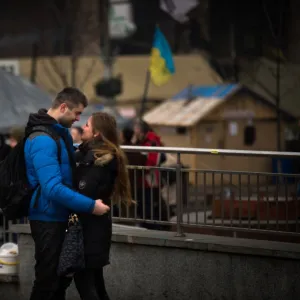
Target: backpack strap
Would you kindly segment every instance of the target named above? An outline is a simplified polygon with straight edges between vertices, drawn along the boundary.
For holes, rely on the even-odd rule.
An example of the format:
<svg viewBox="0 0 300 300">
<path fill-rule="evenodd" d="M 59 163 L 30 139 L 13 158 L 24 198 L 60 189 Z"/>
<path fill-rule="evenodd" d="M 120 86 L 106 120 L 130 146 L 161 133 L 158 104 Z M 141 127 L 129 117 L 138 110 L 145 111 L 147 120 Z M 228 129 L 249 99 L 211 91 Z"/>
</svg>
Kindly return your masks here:
<svg viewBox="0 0 300 300">
<path fill-rule="evenodd" d="M 56 143 L 57 147 L 57 152 L 58 150 L 57 156 L 59 164 L 61 164 L 61 152 L 60 135 L 53 129 L 49 126 L 39 125 L 37 126 L 35 126 L 32 128 L 27 136 L 28 137 L 34 133 L 42 132 L 51 137 Z"/>
<path fill-rule="evenodd" d="M 75 178 L 76 164 L 74 153 L 74 149 L 73 146 L 68 140 L 66 135 L 62 135 L 64 136 L 61 136 L 62 140 L 63 140 L 66 147 L 66 148 L 68 155 L 69 161 L 72 171 L 72 175 L 73 185 L 69 188 L 73 188 Z"/>
</svg>

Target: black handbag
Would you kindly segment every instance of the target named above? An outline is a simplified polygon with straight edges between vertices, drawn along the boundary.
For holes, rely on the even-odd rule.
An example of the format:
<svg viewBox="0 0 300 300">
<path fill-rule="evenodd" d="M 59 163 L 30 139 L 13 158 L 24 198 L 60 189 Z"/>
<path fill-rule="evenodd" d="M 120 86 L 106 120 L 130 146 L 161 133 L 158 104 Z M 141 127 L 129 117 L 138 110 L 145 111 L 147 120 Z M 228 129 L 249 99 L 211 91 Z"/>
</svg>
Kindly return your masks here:
<svg viewBox="0 0 300 300">
<path fill-rule="evenodd" d="M 58 269 L 57 271 L 59 276 L 71 276 L 75 273 L 85 268 L 84 247 L 83 234 L 82 227 L 78 219 L 77 215 L 74 214 L 70 216 L 65 238 L 59 259 Z"/>
</svg>

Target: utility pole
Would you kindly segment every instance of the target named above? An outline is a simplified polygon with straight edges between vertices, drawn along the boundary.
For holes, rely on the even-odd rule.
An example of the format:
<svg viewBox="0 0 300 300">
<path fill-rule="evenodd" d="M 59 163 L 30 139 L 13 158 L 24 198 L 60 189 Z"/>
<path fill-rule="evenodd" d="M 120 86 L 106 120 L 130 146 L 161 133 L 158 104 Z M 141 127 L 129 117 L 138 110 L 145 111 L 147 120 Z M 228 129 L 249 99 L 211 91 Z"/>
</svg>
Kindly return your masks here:
<svg viewBox="0 0 300 300">
<path fill-rule="evenodd" d="M 37 69 L 38 50 L 38 42 L 36 41 L 35 40 L 32 46 L 31 64 L 31 70 L 30 77 L 30 81 L 34 84 L 36 83 Z"/>
<path fill-rule="evenodd" d="M 281 102 L 281 92 L 280 88 L 281 80 L 281 64 L 280 57 L 281 53 L 280 42 L 278 41 L 277 51 L 276 68 L 276 101 L 277 121 L 277 151 L 281 151 L 281 106 L 280 108 Z"/>
<path fill-rule="evenodd" d="M 282 50 L 281 52 L 282 46 L 282 23 L 283 25 L 282 19 L 284 12 L 284 8 L 283 3 L 285 2 L 281 0 L 279 3 L 279 23 L 280 25 L 278 30 L 275 36 L 276 48 L 277 52 L 276 63 L 276 102 L 277 118 L 277 122 L 276 126 L 277 130 L 277 151 L 282 151 L 281 142 L 281 56 Z"/>
<path fill-rule="evenodd" d="M 114 76 L 113 71 L 113 66 L 115 61 L 116 53 L 113 48 L 112 43 L 112 38 L 117 39 L 122 39 L 127 37 L 134 32 L 135 28 L 134 24 L 131 22 L 129 14 L 126 16 L 118 15 L 116 7 L 118 4 L 127 5 L 128 10 L 131 10 L 131 3 L 127 0 L 98 0 L 99 8 L 100 43 L 101 57 L 104 67 L 104 69 L 101 80 L 96 83 L 95 86 L 96 95 L 106 99 L 105 104 L 114 107 L 115 114 L 117 112 L 115 107 L 116 105 L 116 97 L 122 93 L 123 83 L 121 74 Z"/>
<path fill-rule="evenodd" d="M 236 27 L 235 14 L 233 18 L 232 17 L 232 22 L 230 28 L 230 33 L 231 51 L 231 59 L 233 67 L 234 73 L 233 71 L 235 83 L 238 83 L 239 81 L 239 73 L 237 56 L 236 41 L 236 30 L 235 25 Z M 233 12 L 234 14 L 236 13 L 234 12 Z"/>
<path fill-rule="evenodd" d="M 113 76 L 113 60 L 111 48 L 111 42 L 109 26 L 110 3 L 110 0 L 99 0 L 99 12 L 100 34 L 100 46 L 101 56 L 104 66 L 103 80 L 108 80 L 112 78 Z M 114 99 L 107 98 L 107 103 L 111 105 L 114 104 Z"/>
</svg>

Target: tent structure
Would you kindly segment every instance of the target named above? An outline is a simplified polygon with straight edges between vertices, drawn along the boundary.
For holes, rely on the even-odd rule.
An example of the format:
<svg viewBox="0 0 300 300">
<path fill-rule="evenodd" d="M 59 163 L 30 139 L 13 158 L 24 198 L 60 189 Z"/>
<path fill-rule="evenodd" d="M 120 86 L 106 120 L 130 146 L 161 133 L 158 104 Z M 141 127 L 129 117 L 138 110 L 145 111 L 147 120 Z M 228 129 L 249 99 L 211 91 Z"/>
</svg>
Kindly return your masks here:
<svg viewBox="0 0 300 300">
<path fill-rule="evenodd" d="M 19 76 L 16 76 L 10 73 L 0 69 L 0 104 L 1 102 L 0 111 L 0 133 L 8 133 L 11 127 L 18 126 L 25 126 L 27 122 L 29 114 L 33 112 L 37 112 L 40 108 L 47 108 L 51 106 L 51 95 L 48 94 L 35 85 L 31 83 L 27 80 Z M 80 121 L 75 123 L 74 126 L 81 126 L 85 124 L 93 112 L 100 111 L 104 111 L 110 113 L 116 118 L 119 129 L 120 128 L 124 127 L 128 120 L 119 115 L 116 110 L 110 107 L 105 107 L 101 105 L 93 104 L 95 105 L 89 105 L 85 110 Z"/>
<path fill-rule="evenodd" d="M 0 132 L 5 133 L 13 126 L 25 126 L 30 113 L 35 112 L 41 108 L 48 108 L 51 104 L 51 96 L 27 80 L 19 76 L 16 76 L 10 73 L 0 69 Z"/>
</svg>

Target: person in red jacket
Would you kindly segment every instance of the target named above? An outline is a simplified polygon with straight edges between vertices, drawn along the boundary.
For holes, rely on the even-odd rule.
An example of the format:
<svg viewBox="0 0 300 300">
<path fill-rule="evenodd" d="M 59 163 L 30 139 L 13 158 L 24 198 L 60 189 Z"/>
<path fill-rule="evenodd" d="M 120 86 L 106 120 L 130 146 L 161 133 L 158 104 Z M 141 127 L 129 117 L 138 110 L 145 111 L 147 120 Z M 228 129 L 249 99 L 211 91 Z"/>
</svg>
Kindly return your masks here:
<svg viewBox="0 0 300 300">
<path fill-rule="evenodd" d="M 143 188 L 139 189 L 140 192 L 137 198 L 138 205 L 137 210 L 140 217 L 149 221 L 153 216 L 153 220 L 167 221 L 168 217 L 167 208 L 165 203 L 160 194 L 160 185 L 162 184 L 160 178 L 161 175 L 159 169 L 152 169 L 145 171 L 144 176 L 140 176 L 138 183 Z M 160 138 L 151 128 L 148 124 L 143 121 L 139 120 L 134 123 L 134 134 L 135 144 L 139 146 L 161 147 L 163 144 Z M 166 159 L 165 153 L 149 152 L 147 154 L 146 167 L 159 167 Z M 149 229 L 166 229 L 166 227 L 158 225 L 148 224 L 144 223 L 142 226 Z M 145 202 L 145 208 L 143 207 Z"/>
</svg>

